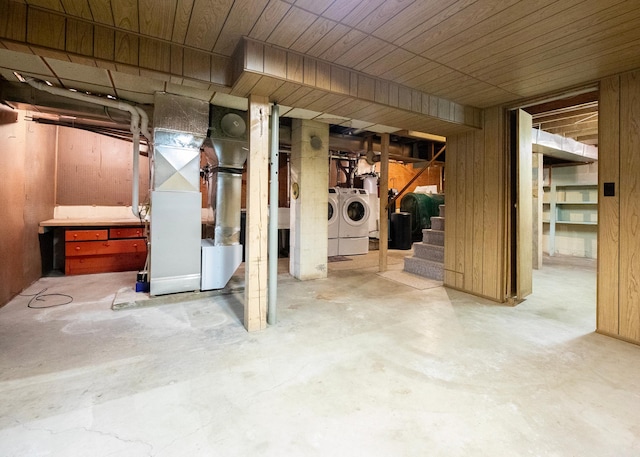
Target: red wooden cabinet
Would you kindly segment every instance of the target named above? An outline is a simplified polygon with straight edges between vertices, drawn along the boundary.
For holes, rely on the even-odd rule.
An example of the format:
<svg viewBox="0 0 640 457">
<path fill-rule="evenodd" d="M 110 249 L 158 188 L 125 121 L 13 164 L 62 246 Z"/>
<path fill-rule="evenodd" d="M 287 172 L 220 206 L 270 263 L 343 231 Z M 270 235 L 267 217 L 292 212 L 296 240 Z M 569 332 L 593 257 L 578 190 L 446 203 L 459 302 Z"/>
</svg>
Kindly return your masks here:
<svg viewBox="0 0 640 457">
<path fill-rule="evenodd" d="M 147 248 L 143 227 L 113 227 L 104 229 L 80 230 L 66 230 L 65 235 L 65 274 L 70 275 L 137 270 L 143 269 L 146 259 Z"/>
</svg>

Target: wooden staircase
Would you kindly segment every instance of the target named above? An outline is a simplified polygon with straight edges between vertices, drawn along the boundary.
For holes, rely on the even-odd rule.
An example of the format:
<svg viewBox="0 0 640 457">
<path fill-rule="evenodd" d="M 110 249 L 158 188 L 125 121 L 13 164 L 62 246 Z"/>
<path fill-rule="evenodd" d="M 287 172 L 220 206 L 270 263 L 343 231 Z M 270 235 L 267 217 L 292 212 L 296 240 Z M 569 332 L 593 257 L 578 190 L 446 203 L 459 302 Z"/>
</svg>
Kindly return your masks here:
<svg viewBox="0 0 640 457">
<path fill-rule="evenodd" d="M 439 216 L 431 217 L 431 229 L 423 229 L 423 242 L 418 242 L 413 244 L 413 257 L 406 257 L 404 260 L 404 271 L 419 275 L 427 278 L 442 281 L 444 277 L 444 245 L 445 211 L 445 205 L 439 205 Z"/>
</svg>

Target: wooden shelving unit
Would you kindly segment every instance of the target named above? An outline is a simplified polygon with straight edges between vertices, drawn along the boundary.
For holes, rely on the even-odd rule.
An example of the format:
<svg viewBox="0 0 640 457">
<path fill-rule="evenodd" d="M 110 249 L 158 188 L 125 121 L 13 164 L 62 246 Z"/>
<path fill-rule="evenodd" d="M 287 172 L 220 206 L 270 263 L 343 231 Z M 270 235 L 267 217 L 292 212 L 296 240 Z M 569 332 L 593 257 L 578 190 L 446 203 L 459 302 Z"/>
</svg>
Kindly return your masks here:
<svg viewBox="0 0 640 457">
<path fill-rule="evenodd" d="M 549 225 L 549 253 L 553 256 L 556 252 L 556 233 L 557 229 L 563 230 L 563 226 L 583 226 L 587 230 L 592 230 L 597 227 L 598 189 L 596 184 L 552 185 L 543 187 L 543 223 Z"/>
</svg>

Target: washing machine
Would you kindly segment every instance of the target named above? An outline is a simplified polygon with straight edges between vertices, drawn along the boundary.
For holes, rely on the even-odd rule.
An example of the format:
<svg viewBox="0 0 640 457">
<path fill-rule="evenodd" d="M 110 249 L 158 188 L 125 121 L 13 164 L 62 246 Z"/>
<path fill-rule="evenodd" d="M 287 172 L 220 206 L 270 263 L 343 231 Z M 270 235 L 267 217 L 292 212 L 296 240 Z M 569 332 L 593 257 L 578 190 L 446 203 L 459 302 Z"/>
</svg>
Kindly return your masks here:
<svg viewBox="0 0 640 457">
<path fill-rule="evenodd" d="M 339 221 L 340 223 L 339 208 L 339 194 L 337 188 L 330 188 L 328 195 L 328 256 L 338 256 Z"/>
<path fill-rule="evenodd" d="M 338 251 L 339 255 L 353 255 L 366 254 L 369 249 L 369 219 L 371 212 L 369 202 L 369 197 L 367 191 L 363 189 L 346 189 L 340 188 L 339 190 L 339 228 Z"/>
</svg>

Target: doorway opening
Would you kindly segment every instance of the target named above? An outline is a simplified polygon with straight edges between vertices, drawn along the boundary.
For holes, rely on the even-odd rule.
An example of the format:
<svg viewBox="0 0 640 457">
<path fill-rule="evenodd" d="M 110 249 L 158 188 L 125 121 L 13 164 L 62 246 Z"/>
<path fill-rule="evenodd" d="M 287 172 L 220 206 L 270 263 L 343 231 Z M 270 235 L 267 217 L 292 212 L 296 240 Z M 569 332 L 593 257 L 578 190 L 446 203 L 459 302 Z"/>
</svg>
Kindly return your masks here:
<svg viewBox="0 0 640 457">
<path fill-rule="evenodd" d="M 556 275 L 558 284 L 568 279 L 562 272 L 578 268 L 585 269 L 589 294 L 585 299 L 593 309 L 593 316 L 595 324 L 595 293 L 597 254 L 598 220 L 598 90 L 594 89 L 577 94 L 535 103 L 510 112 L 512 120 L 520 111 L 531 119 L 531 164 L 524 162 L 520 165 L 530 168 L 530 174 L 519 166 L 518 155 L 521 145 L 517 143 L 517 123 L 511 122 L 509 139 L 512 152 L 511 179 L 511 192 L 514 196 L 523 190 L 520 180 L 523 176 L 531 177 L 530 198 L 530 210 L 526 210 L 527 214 L 517 214 L 517 209 L 512 206 L 518 203 L 512 196 L 511 229 L 512 236 L 511 255 L 512 265 L 531 262 L 531 273 L 532 288 L 535 294 L 536 279 L 544 276 L 546 280 L 540 282 L 548 286 L 547 273 Z M 530 224 L 531 240 L 519 246 L 517 238 L 523 229 L 517 224 Z M 522 283 L 518 268 L 512 268 L 512 284 Z"/>
</svg>

